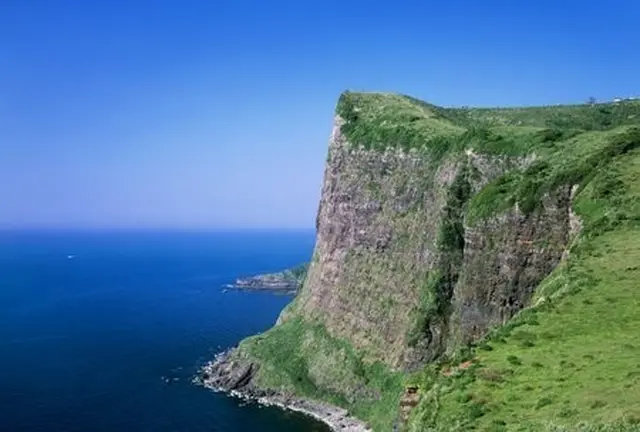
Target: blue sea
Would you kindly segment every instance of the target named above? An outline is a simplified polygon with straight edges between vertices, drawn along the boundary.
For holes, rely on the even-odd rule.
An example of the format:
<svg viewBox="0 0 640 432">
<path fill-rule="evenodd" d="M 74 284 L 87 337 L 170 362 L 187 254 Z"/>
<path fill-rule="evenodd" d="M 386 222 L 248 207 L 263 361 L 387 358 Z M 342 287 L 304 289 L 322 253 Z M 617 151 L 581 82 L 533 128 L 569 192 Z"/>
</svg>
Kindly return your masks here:
<svg viewBox="0 0 640 432">
<path fill-rule="evenodd" d="M 309 260 L 312 253 L 314 232 L 283 232 L 171 233 L 147 232 L 0 233 L 0 431 L 150 431 L 267 432 L 328 431 L 325 426 L 299 414 L 247 404 L 192 384 L 191 380 L 201 366 L 218 352 L 236 344 L 245 337 L 268 329 L 291 298 L 279 294 L 224 290 L 223 285 L 232 282 L 236 277 L 280 270 Z"/>
</svg>

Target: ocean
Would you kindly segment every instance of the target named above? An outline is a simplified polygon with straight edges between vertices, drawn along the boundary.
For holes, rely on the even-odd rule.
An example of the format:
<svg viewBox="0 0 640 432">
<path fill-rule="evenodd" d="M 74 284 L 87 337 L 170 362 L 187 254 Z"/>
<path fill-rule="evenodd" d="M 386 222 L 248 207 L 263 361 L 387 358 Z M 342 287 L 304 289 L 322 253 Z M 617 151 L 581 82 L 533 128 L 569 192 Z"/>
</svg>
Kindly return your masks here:
<svg viewBox="0 0 640 432">
<path fill-rule="evenodd" d="M 42 232 L 0 233 L 0 431 L 83 431 L 98 431 L 327 432 L 326 426 L 300 414 L 259 406 L 212 392 L 190 382 L 198 369 L 218 352 L 236 344 L 244 337 L 269 329 L 291 297 L 263 292 L 224 291 L 223 286 L 238 277 L 279 270 L 310 260 L 315 234 L 311 231 L 209 233 L 111 232 Z"/>
</svg>

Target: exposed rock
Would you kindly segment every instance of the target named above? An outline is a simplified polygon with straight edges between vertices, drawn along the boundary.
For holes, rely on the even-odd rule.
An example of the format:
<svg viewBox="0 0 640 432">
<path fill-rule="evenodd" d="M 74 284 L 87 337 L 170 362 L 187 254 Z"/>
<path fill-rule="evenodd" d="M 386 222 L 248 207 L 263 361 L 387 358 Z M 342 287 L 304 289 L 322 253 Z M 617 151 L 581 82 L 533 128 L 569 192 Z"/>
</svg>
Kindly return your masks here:
<svg viewBox="0 0 640 432">
<path fill-rule="evenodd" d="M 349 339 L 355 346 L 384 361 L 393 368 L 413 369 L 437 357 L 455 344 L 480 337 L 491 326 L 505 321 L 528 303 L 534 288 L 557 264 L 568 238 L 570 201 L 568 190 L 548 198 L 541 210 L 531 215 L 524 215 L 516 209 L 476 227 L 463 226 L 463 201 L 454 209 L 450 209 L 451 191 L 455 181 L 465 182 L 471 194 L 510 169 L 529 166 L 535 159 L 535 155 L 519 158 L 492 157 L 467 150 L 462 158 L 454 157 L 433 164 L 427 153 L 388 148 L 384 151 L 354 148 L 341 133 L 343 119 L 335 117 L 318 216 L 316 248 L 304 288 L 299 295 L 296 307 L 299 313 L 319 319 L 333 335 Z M 433 271 L 441 272 L 446 280 L 439 289 L 444 293 L 443 313 L 429 322 L 422 339 L 411 345 L 408 338 L 413 329 L 424 285 Z M 449 223 L 460 225 L 460 250 L 444 250 L 438 240 L 442 230 Z M 278 321 L 286 319 L 288 311 Z"/>
<path fill-rule="evenodd" d="M 276 273 L 271 273 L 236 279 L 235 283 L 227 286 L 228 288 L 232 288 L 256 290 L 265 290 L 283 292 L 290 294 L 296 294 L 302 285 L 306 276 L 308 264 L 304 264 Z"/>
<path fill-rule="evenodd" d="M 279 392 L 255 387 L 252 380 L 258 367 L 255 363 L 238 355 L 237 350 L 230 350 L 220 354 L 211 362 L 204 366 L 195 382 L 212 390 L 225 392 L 248 401 L 253 401 L 266 406 L 276 406 L 286 409 L 303 413 L 325 423 L 335 432 L 372 432 L 365 423 L 351 416 L 347 410 L 317 401 L 308 400 Z"/>
<path fill-rule="evenodd" d="M 258 367 L 253 363 L 240 358 L 234 355 L 234 350 L 230 350 L 225 352 L 218 354 L 214 360 L 206 365 L 202 370 L 200 378 L 204 384 L 211 388 L 222 391 L 226 391 L 237 390 L 247 386 L 250 382 Z"/>
<path fill-rule="evenodd" d="M 502 215 L 465 229 L 464 248 L 464 257 L 461 270 L 461 279 L 455 288 L 452 300 L 453 305 L 452 330 L 455 337 L 448 341 L 449 347 L 473 341 L 485 335 L 489 329 L 507 321 L 523 308 L 529 305 L 536 287 L 556 266 L 561 258 L 569 239 L 570 225 L 570 187 L 566 186 L 545 197 L 539 210 L 529 215 L 522 214 L 517 207 Z"/>
</svg>

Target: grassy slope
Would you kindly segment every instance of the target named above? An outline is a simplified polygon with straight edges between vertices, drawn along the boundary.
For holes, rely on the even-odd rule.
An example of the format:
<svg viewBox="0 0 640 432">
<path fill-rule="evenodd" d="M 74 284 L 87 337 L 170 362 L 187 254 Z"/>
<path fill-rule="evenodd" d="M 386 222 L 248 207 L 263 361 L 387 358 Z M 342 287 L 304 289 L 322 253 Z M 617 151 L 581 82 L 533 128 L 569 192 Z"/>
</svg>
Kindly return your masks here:
<svg viewBox="0 0 640 432">
<path fill-rule="evenodd" d="M 633 144 L 638 132 L 627 125 L 640 125 L 640 103 L 510 109 L 445 109 L 401 95 L 346 93 L 341 96 L 336 112 L 347 121 L 342 130 L 351 144 L 377 149 L 398 146 L 427 153 L 435 163 L 447 154 L 472 148 L 474 152 L 508 156 L 536 155 L 538 159 L 530 169 L 509 174 L 483 190 L 466 208 L 468 223 L 475 218 L 487 217 L 517 201 L 532 210 L 542 193 L 562 183 L 582 184 L 576 207 L 586 226 L 569 260 L 538 289 L 547 300 L 539 311 L 527 312 L 494 333 L 493 339 L 474 351 L 477 363 L 460 376 L 444 377 L 435 364 L 408 380 L 421 382 L 424 396 L 411 424 L 413 430 L 449 430 L 457 424 L 489 430 L 528 428 L 539 431 L 542 423 L 573 424 L 580 419 L 609 422 L 626 415 L 637 416 L 640 399 L 638 360 L 640 343 L 632 339 L 640 327 L 637 288 L 640 237 L 637 228 L 640 211 L 637 204 L 640 167 L 638 152 Z M 331 337 L 321 325 L 295 317 L 263 334 L 247 339 L 241 345 L 241 351 L 262 363 L 257 379 L 262 385 L 332 402 L 346 407 L 380 431 L 389 431 L 398 414 L 398 403 L 405 377 L 378 364 L 367 364 L 348 342 Z"/>
<path fill-rule="evenodd" d="M 298 280 L 303 281 L 306 276 L 307 270 L 308 272 L 309 263 L 304 263 L 296 266 L 285 271 L 290 275 Z"/>
<path fill-rule="evenodd" d="M 544 193 L 564 184 L 583 185 L 591 180 L 593 175 L 608 165 L 614 157 L 640 145 L 640 128 L 633 126 L 622 126 L 604 131 L 581 132 L 572 138 L 551 142 L 536 149 L 537 160 L 524 170 L 513 170 L 487 186 L 472 198 L 467 210 L 466 223 L 472 223 L 478 219 L 490 216 L 503 209 L 511 207 L 517 202 L 521 210 L 527 213 L 535 209 Z"/>
<path fill-rule="evenodd" d="M 402 391 L 403 377 L 401 373 L 393 373 L 380 363 L 371 364 L 363 362 L 361 353 L 356 352 L 348 341 L 335 338 L 328 334 L 322 325 L 306 321 L 297 316 L 271 329 L 266 333 L 246 339 L 240 345 L 240 351 L 261 363 L 257 383 L 266 388 L 277 389 L 313 399 L 324 400 L 348 409 L 359 418 L 364 419 L 376 430 L 387 430 L 395 420 L 400 395 Z"/>
<path fill-rule="evenodd" d="M 474 365 L 457 376 L 446 377 L 435 368 L 413 378 L 422 383 L 426 396 L 415 412 L 411 430 L 450 430 L 454 424 L 463 430 L 473 427 L 479 430 L 543 430 L 550 425 L 570 426 L 582 421 L 594 424 L 619 424 L 618 429 L 612 426 L 609 430 L 640 430 L 640 266 L 640 149 L 620 156 L 604 170 L 600 171 L 576 198 L 575 208 L 584 221 L 584 230 L 572 250 L 569 258 L 539 287 L 538 295 L 542 300 L 538 306 L 525 311 L 504 327 L 496 329 L 472 354 Z"/>
<path fill-rule="evenodd" d="M 399 95 L 378 93 L 347 93 L 342 94 L 339 100 L 336 111 L 346 122 L 342 129 L 352 145 L 363 145 L 368 148 L 385 148 L 389 146 L 399 146 L 407 149 L 419 147 L 427 142 L 450 136 L 460 136 L 466 129 L 451 122 L 437 113 L 435 109 L 428 105 L 416 103 L 411 99 Z"/>
<path fill-rule="evenodd" d="M 640 124 L 640 101 L 627 101 L 615 104 L 534 107 L 518 108 L 486 108 L 478 109 L 438 107 L 404 95 L 381 93 L 357 93 L 345 92 L 340 97 L 335 111 L 347 122 L 341 129 L 351 144 L 380 149 L 388 147 L 401 147 L 407 149 L 419 149 L 428 153 L 437 161 L 441 159 L 445 154 L 470 148 L 486 153 L 505 155 L 524 155 L 536 150 L 544 150 L 551 143 L 567 139 L 581 132 L 611 129 L 618 126 Z"/>
</svg>

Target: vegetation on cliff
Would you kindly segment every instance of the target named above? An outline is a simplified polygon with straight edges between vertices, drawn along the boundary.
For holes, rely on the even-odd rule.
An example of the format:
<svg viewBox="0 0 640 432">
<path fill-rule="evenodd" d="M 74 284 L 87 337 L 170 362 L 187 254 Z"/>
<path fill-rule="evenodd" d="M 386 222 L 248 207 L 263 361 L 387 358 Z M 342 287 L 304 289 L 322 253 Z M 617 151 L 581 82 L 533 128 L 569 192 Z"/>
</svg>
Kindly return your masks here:
<svg viewBox="0 0 640 432">
<path fill-rule="evenodd" d="M 640 326 L 640 265 L 640 103 L 632 101 L 608 104 L 500 109 L 440 108 L 403 95 L 345 92 L 340 98 L 319 214 L 316 250 L 303 289 L 275 328 L 241 342 L 237 355 L 260 365 L 253 384 L 285 393 L 292 393 L 341 405 L 369 423 L 375 431 L 391 431 L 396 424 L 410 431 L 489 430 L 638 430 L 640 423 L 640 347 L 636 335 Z M 404 387 L 417 385 L 417 406 L 407 418 L 400 408 Z"/>
<path fill-rule="evenodd" d="M 335 112 L 346 121 L 341 130 L 352 145 L 376 149 L 395 147 L 424 150 L 438 160 L 448 153 L 472 148 L 480 152 L 507 155 L 521 155 L 550 146 L 555 142 L 564 141 L 580 132 L 605 130 L 624 125 L 637 125 L 640 121 L 640 101 L 628 101 L 612 104 L 512 108 L 445 108 L 432 105 L 404 95 L 377 93 L 362 93 L 344 92 L 339 99 Z"/>
<path fill-rule="evenodd" d="M 300 317 L 295 317 L 273 328 L 264 334 L 254 336 L 243 341 L 239 347 L 239 354 L 250 358 L 261 366 L 255 384 L 262 388 L 275 389 L 284 394 L 290 393 L 316 400 L 323 400 L 348 409 L 355 416 L 365 421 L 376 430 L 384 430 L 396 420 L 399 397 L 402 390 L 403 376 L 400 372 L 393 372 L 379 361 L 372 362 L 364 358 L 362 352 L 357 351 L 349 341 L 331 336 L 321 323 L 308 321 Z"/>
<path fill-rule="evenodd" d="M 429 273 L 425 283 L 421 288 L 418 307 L 414 310 L 415 320 L 408 336 L 408 342 L 409 346 L 415 346 L 424 338 L 431 338 L 430 334 L 432 325 L 437 320 L 441 320 L 450 313 L 451 298 L 461 270 L 464 257 L 464 208 L 471 194 L 471 186 L 468 179 L 468 167 L 464 166 L 453 181 L 447 193 L 443 220 L 439 228 L 437 242 L 437 248 L 440 253 L 437 268 Z"/>
<path fill-rule="evenodd" d="M 636 148 L 617 157 L 603 170 L 593 173 L 591 180 L 576 197 L 574 208 L 584 224 L 582 232 L 570 249 L 569 257 L 538 287 L 536 305 L 524 310 L 507 324 L 495 329 L 462 357 L 425 370 L 411 378 L 426 391 L 410 423 L 410 431 L 465 430 L 473 427 L 478 430 L 558 430 L 584 423 L 579 430 L 640 430 L 640 346 L 637 335 L 640 324 L 640 293 L 638 289 L 640 254 L 640 150 Z M 458 367 L 462 360 L 472 362 L 467 369 Z"/>
<path fill-rule="evenodd" d="M 541 201 L 543 195 L 563 185 L 576 185 L 584 187 L 600 169 L 604 169 L 615 157 L 640 147 L 640 127 L 624 126 L 605 131 L 582 133 L 568 140 L 558 141 L 538 152 L 538 157 L 531 165 L 524 169 L 511 171 L 488 185 L 472 199 L 467 211 L 467 223 L 490 216 L 496 212 L 509 208 L 518 203 L 520 209 L 525 213 L 532 212 Z"/>
</svg>

